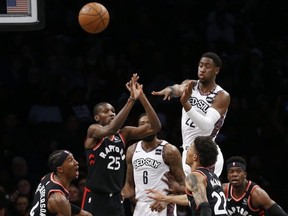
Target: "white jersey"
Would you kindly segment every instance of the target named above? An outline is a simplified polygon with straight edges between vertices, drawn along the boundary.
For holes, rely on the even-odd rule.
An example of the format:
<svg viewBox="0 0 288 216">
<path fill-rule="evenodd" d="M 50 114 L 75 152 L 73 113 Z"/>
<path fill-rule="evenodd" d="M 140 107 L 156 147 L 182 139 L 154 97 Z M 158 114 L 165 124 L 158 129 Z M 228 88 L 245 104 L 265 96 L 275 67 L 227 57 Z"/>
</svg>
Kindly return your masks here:
<svg viewBox="0 0 288 216">
<path fill-rule="evenodd" d="M 227 112 L 219 118 L 219 119 L 215 124 L 215 125 L 213 129 L 204 131 L 204 130 L 199 128 L 188 116 L 183 107 L 182 109 L 181 128 L 183 145 L 182 146 L 184 150 L 188 148 L 192 143 L 197 136 L 206 136 L 210 135 L 215 139 L 218 133 L 224 122 L 226 115 Z M 211 91 L 207 94 L 201 94 L 201 93 L 199 89 L 199 79 L 194 87 L 190 98 L 189 99 L 190 104 L 192 105 L 194 110 L 195 110 L 200 114 L 204 116 L 206 113 L 208 109 L 212 105 L 214 98 L 218 93 L 219 92 L 224 90 L 218 85 Z"/>
<path fill-rule="evenodd" d="M 155 149 L 149 152 L 144 151 L 141 145 L 143 141 L 139 141 L 136 145 L 136 147 L 132 158 L 132 162 L 134 175 L 135 189 L 135 193 L 137 201 L 146 202 L 152 201 L 147 196 L 146 190 L 151 188 L 156 189 L 165 193 L 163 189 L 168 189 L 168 185 L 161 180 L 161 179 L 168 170 L 169 172 L 169 166 L 164 162 L 162 154 L 164 146 L 168 143 L 164 139 Z"/>
</svg>

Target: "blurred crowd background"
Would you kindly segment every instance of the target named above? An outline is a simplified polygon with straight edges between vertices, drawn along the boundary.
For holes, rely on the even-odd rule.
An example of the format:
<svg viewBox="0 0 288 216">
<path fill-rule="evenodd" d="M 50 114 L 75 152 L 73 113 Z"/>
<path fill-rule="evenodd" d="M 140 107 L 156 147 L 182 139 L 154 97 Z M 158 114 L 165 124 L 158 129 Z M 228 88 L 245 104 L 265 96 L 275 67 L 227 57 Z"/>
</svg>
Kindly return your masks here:
<svg viewBox="0 0 288 216">
<path fill-rule="evenodd" d="M 90 1 L 78 0 L 46 0 L 45 5 L 45 28 L 37 31 L 20 31 L 0 32 L 1 43 L 0 62 L 0 149 L 0 177 L 1 205 L 8 206 L 12 215 L 25 215 L 25 206 L 29 206 L 36 186 L 42 176 L 49 171 L 47 167 L 47 159 L 50 153 L 56 149 L 69 149 L 79 162 L 81 174 L 78 180 L 71 185 L 71 199 L 79 205 L 86 170 L 83 143 L 88 125 L 94 122 L 92 110 L 95 104 L 102 101 L 110 102 L 118 112 L 129 96 L 125 84 L 135 72 L 139 74 L 145 92 L 161 119 L 163 128 L 159 136 L 180 148 L 181 144 L 180 122 L 181 108 L 179 100 L 165 101 L 150 94 L 154 90 L 159 90 L 168 85 L 180 82 L 186 78 L 197 79 L 197 68 L 200 55 L 207 51 L 213 51 L 219 54 L 223 61 L 223 66 L 217 78 L 217 83 L 230 93 L 232 100 L 224 126 L 217 139 L 225 158 L 234 155 L 244 156 L 248 163 L 248 177 L 260 185 L 287 211 L 288 207 L 288 182 L 286 176 L 287 169 L 288 127 L 288 17 L 287 9 L 288 2 L 277 0 L 124 0 L 97 1 L 106 7 L 110 14 L 110 23 L 104 32 L 97 34 L 90 34 L 83 31 L 78 23 L 78 13 L 82 6 Z M 136 119 L 143 110 L 137 103 L 128 117 L 126 124 L 137 125 Z M 220 177 L 226 181 L 226 169 Z"/>
</svg>

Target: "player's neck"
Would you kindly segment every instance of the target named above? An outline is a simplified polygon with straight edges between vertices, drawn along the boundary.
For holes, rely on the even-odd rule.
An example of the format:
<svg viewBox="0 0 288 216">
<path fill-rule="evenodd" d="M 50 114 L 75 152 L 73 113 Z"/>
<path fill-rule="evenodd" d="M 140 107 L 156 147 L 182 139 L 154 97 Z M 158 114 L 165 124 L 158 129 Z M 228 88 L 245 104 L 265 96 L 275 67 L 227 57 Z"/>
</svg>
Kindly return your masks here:
<svg viewBox="0 0 288 216">
<path fill-rule="evenodd" d="M 216 87 L 217 86 L 215 82 L 210 82 L 212 83 L 199 83 L 198 88 L 199 92 L 202 94 L 209 94 L 209 93 L 214 91 Z"/>
<path fill-rule="evenodd" d="M 56 174 L 54 174 L 54 180 L 58 182 L 67 190 L 69 189 L 70 181 L 67 180 L 64 176 L 60 176 Z"/>
<path fill-rule="evenodd" d="M 150 141 L 146 141 L 142 140 L 142 144 L 141 144 L 144 151 L 148 152 L 154 150 L 161 142 L 162 141 L 158 139 L 156 138 Z"/>
<path fill-rule="evenodd" d="M 236 198 L 241 197 L 246 190 L 248 182 L 246 179 L 245 179 L 243 183 L 243 184 L 240 185 L 235 187 L 234 185 L 233 187 L 234 189 L 233 194 Z"/>
</svg>

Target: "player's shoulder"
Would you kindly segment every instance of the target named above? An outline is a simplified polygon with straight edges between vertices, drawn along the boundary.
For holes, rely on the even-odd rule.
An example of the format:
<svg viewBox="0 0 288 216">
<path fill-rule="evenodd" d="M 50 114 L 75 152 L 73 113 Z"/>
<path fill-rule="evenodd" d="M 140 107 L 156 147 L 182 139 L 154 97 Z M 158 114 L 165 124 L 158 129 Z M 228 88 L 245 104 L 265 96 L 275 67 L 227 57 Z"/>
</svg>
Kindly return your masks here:
<svg viewBox="0 0 288 216">
<path fill-rule="evenodd" d="M 136 142 L 128 146 L 126 153 L 126 155 L 130 154 L 130 155 L 134 153 L 137 146 L 137 143 L 139 142 Z"/>
<path fill-rule="evenodd" d="M 216 89 L 217 94 L 216 99 L 217 97 L 220 101 L 221 99 L 221 103 L 224 101 L 226 101 L 228 105 L 230 103 L 231 97 L 228 91 L 227 91 L 220 86 L 218 85 Z"/>
<path fill-rule="evenodd" d="M 92 131 L 95 130 L 100 127 L 104 127 L 102 125 L 96 123 L 89 125 L 88 130 L 88 131 Z"/>
<path fill-rule="evenodd" d="M 224 89 L 218 92 L 219 97 L 220 96 L 224 99 L 229 100 L 229 102 L 231 98 L 229 93 L 225 90 Z"/>
<path fill-rule="evenodd" d="M 163 148 L 164 153 L 163 154 L 164 158 L 168 159 L 171 158 L 174 160 L 177 155 L 181 157 L 181 154 L 178 148 L 174 145 L 170 143 L 166 143 L 164 147 Z"/>
<path fill-rule="evenodd" d="M 221 94 L 221 92 L 226 95 L 231 95 L 229 93 L 225 88 L 218 84 L 216 84 L 216 91 L 220 92 Z"/>
<path fill-rule="evenodd" d="M 164 145 L 165 150 L 166 149 L 170 149 L 168 150 L 175 151 L 179 149 L 174 145 L 168 142 L 167 141 Z"/>
</svg>

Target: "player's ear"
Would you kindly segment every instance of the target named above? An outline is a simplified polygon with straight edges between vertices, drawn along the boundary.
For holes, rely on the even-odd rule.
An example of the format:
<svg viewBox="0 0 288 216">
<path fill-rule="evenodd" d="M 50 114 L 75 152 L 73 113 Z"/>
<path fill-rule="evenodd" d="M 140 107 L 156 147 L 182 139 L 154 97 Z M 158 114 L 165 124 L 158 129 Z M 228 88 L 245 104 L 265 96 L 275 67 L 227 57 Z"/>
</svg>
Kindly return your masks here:
<svg viewBox="0 0 288 216">
<path fill-rule="evenodd" d="M 58 166 L 57 169 L 57 173 L 63 173 L 63 171 L 64 171 L 62 166 Z"/>
</svg>

